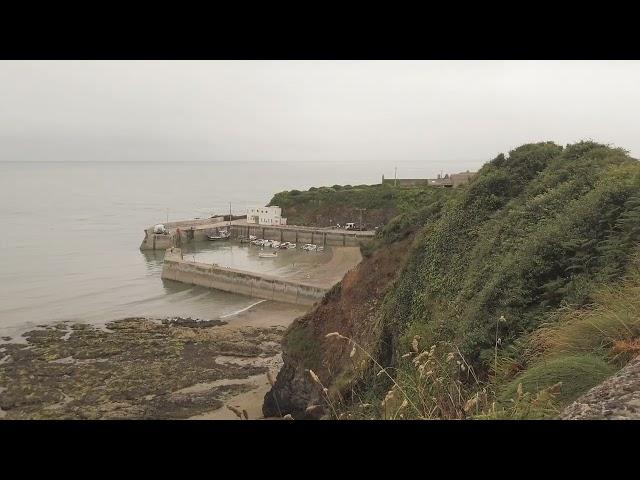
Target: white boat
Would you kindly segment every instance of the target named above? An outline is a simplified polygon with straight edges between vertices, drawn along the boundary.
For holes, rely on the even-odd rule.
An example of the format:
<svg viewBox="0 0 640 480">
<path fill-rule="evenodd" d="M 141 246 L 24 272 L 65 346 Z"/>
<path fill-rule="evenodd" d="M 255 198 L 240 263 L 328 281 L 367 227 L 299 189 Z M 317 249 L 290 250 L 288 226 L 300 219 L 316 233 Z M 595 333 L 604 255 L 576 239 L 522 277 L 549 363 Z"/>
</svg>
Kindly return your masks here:
<svg viewBox="0 0 640 480">
<path fill-rule="evenodd" d="M 214 234 L 207 234 L 207 239 L 211 241 L 222 240 L 226 240 L 230 238 L 231 237 L 231 233 L 227 230 L 218 230 L 218 232 Z"/>
<path fill-rule="evenodd" d="M 261 258 L 272 258 L 277 257 L 278 252 L 276 251 L 277 252 L 265 253 L 261 252 L 257 255 Z"/>
<path fill-rule="evenodd" d="M 249 240 L 252 241 L 256 240 L 258 238 L 254 235 L 249 235 Z"/>
<path fill-rule="evenodd" d="M 310 251 L 314 251 L 317 249 L 317 245 L 313 244 L 306 244 L 302 247 L 304 251 L 305 250 Z"/>
</svg>

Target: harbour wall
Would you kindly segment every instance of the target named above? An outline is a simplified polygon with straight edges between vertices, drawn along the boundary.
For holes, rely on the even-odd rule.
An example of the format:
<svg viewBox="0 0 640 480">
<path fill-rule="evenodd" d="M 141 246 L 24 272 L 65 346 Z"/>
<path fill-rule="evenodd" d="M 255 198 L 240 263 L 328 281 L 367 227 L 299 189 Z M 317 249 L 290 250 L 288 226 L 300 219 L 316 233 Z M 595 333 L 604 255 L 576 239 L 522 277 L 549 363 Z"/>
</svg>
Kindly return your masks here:
<svg viewBox="0 0 640 480">
<path fill-rule="evenodd" d="M 250 235 L 254 235 L 259 238 L 284 242 L 316 244 L 326 246 L 358 246 L 363 239 L 370 238 L 374 235 L 369 232 L 338 232 L 331 230 L 316 229 L 305 227 L 268 227 L 257 225 L 233 225 L 231 228 L 232 238 L 237 238 L 240 236 L 248 237 Z"/>
<path fill-rule="evenodd" d="M 271 276 L 250 272 L 184 260 L 180 248 L 168 248 L 165 255 L 162 273 L 162 278 L 205 287 L 276 301 L 305 305 L 312 305 L 321 299 L 327 291 L 326 289 L 304 283 L 284 280 Z"/>
<path fill-rule="evenodd" d="M 232 221 L 231 223 L 216 219 L 205 219 L 166 223 L 165 226 L 170 233 L 166 234 L 154 234 L 152 226 L 146 229 L 144 238 L 140 246 L 140 250 L 165 250 L 171 247 L 180 247 L 185 244 L 195 241 L 206 241 L 208 233 L 217 228 L 228 228 L 231 233 L 231 237 L 236 239 L 241 236 L 247 237 L 252 234 L 259 238 L 296 243 L 308 243 L 326 246 L 358 246 L 363 239 L 371 239 L 374 235 L 375 231 L 354 231 L 296 226 L 267 226 L 248 224 L 245 219 Z"/>
<path fill-rule="evenodd" d="M 169 233 L 165 234 L 155 234 L 153 225 L 144 230 L 145 236 L 140 246 L 140 250 L 165 250 L 170 247 L 179 246 L 184 242 L 197 241 L 205 241 L 207 233 L 214 225 L 221 225 L 225 222 L 223 216 L 204 219 L 196 219 L 162 223 Z"/>
</svg>

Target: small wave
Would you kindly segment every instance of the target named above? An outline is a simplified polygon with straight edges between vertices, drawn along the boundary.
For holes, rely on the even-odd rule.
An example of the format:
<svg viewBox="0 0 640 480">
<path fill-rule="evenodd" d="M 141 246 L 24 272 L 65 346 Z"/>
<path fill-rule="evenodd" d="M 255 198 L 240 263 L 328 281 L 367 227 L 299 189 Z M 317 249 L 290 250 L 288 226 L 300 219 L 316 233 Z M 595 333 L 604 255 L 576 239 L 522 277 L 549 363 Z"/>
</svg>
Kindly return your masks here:
<svg viewBox="0 0 640 480">
<path fill-rule="evenodd" d="M 239 314 L 251 308 L 256 305 L 264 302 L 268 300 L 264 299 L 263 299 L 248 306 L 240 310 L 221 316 L 220 319 L 225 318 Z"/>
</svg>

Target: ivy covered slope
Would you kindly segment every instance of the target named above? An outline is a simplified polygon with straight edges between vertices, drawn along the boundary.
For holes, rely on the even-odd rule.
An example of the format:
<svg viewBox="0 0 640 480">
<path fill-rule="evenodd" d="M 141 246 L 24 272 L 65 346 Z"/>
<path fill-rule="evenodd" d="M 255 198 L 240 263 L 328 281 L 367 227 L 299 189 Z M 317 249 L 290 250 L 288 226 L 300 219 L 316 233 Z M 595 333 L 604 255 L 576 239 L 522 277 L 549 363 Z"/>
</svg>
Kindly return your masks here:
<svg viewBox="0 0 640 480">
<path fill-rule="evenodd" d="M 447 345 L 446 349 L 474 372 L 473 379 L 465 368 L 460 376 L 463 383 L 473 383 L 472 387 L 458 389 L 470 397 L 481 388 L 486 393 L 488 386 L 500 406 L 513 402 L 526 391 L 535 394 L 562 382 L 555 393 L 556 407 L 563 406 L 616 370 L 613 356 L 598 347 L 608 342 L 603 329 L 591 331 L 592 347 L 573 356 L 559 347 L 556 355 L 549 357 L 540 346 L 550 324 L 557 323 L 560 331 L 569 331 L 569 317 L 582 317 L 585 310 L 613 306 L 597 302 L 607 288 L 634 288 L 625 283 L 640 237 L 640 164 L 624 151 L 591 142 L 583 142 L 563 148 L 552 143 L 525 145 L 486 164 L 477 178 L 447 210 L 438 221 L 426 226 L 415 241 L 412 253 L 396 284 L 386 297 L 381 322 L 397 335 L 392 340 L 393 362 L 406 372 L 416 365 L 400 358 L 417 335 L 422 345 Z M 628 341 L 640 336 L 638 320 L 616 321 L 614 329 L 625 332 Z M 448 413 L 462 417 L 462 403 Z"/>
<path fill-rule="evenodd" d="M 331 187 L 313 187 L 306 191 L 291 190 L 277 193 L 268 204 L 282 207 L 283 215 L 287 217 L 289 224 L 296 225 L 329 226 L 339 224 L 343 225 L 348 222 L 359 223 L 361 216 L 361 209 L 366 209 L 362 214 L 363 222 L 367 228 L 371 229 L 385 224 L 398 214 L 413 211 L 430 202 L 435 195 L 446 195 L 440 190 L 414 186 L 395 188 L 389 185 L 370 185 L 346 186 L 335 185 Z"/>
<path fill-rule="evenodd" d="M 640 232 L 640 164 L 622 151 L 587 141 L 563 148 L 552 143 L 525 145 L 511 152 L 508 157 L 501 155 L 483 167 L 477 179 L 437 222 L 427 226 L 419 235 L 408 264 L 388 298 L 384 314 L 384 321 L 410 337 L 418 334 L 427 342 L 454 341 L 468 361 L 481 371 L 488 371 L 494 355 L 496 319 L 503 315 L 507 321 L 499 327 L 501 344 L 507 345 L 524 333 L 533 330 L 554 310 L 566 305 L 579 306 L 591 303 L 591 293 L 600 285 L 618 281 L 624 273 Z"/>
<path fill-rule="evenodd" d="M 582 142 L 564 148 L 550 142 L 524 145 L 485 164 L 469 185 L 409 216 L 405 214 L 385 227 L 358 268 L 375 276 L 376 264 L 385 258 L 385 252 L 394 251 L 396 271 L 383 287 L 361 293 L 360 305 L 372 303 L 376 311 L 349 320 L 346 334 L 340 330 L 340 313 L 333 312 L 332 322 L 317 312 L 345 302 L 345 288 L 329 297 L 303 322 L 295 322 L 290 331 L 315 347 L 307 368 L 315 367 L 326 391 L 307 399 L 331 405 L 333 414 L 361 415 L 364 408 L 367 418 L 401 415 L 407 418 L 459 418 L 490 415 L 553 416 L 565 405 L 620 368 L 628 356 L 615 354 L 625 345 L 632 350 L 640 334 L 640 324 L 634 315 L 635 303 L 606 294 L 612 289 L 620 293 L 637 291 L 637 277 L 632 276 L 640 232 L 640 164 L 624 151 L 592 142 Z M 332 342 L 343 342 L 342 367 L 327 362 L 338 357 Z M 357 346 L 345 339 L 324 337 L 333 331 L 355 338 Z M 586 346 L 578 351 L 565 348 L 571 341 Z M 561 338 L 549 349 L 546 338 Z M 599 329 L 585 327 L 601 321 Z M 408 236 L 397 233 L 404 230 L 412 233 Z M 282 379 L 275 392 L 287 382 Z M 394 399 L 401 400 L 390 410 Z M 380 367 L 390 367 L 383 375 Z"/>
</svg>

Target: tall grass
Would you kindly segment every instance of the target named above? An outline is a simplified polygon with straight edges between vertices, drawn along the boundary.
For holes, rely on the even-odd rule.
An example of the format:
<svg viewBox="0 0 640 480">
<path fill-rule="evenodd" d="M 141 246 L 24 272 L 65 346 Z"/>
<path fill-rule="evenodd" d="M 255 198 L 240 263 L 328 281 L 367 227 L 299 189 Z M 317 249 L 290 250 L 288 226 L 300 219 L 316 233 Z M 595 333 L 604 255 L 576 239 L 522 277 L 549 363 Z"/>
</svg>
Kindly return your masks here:
<svg viewBox="0 0 640 480">
<path fill-rule="evenodd" d="M 548 321 L 522 339 L 510 353 L 499 359 L 498 370 L 493 382 L 502 403 L 513 397 L 518 385 L 524 386 L 525 391 L 535 392 L 562 381 L 563 387 L 556 400 L 557 405 L 564 406 L 612 374 L 640 352 L 640 260 L 636 254 L 631 260 L 627 276 L 618 283 L 603 285 L 592 293 L 593 301 L 588 305 L 580 307 L 565 306 L 550 315 Z"/>
<path fill-rule="evenodd" d="M 627 362 L 633 355 L 638 353 L 637 341 L 640 336 L 640 278 L 637 274 L 620 286 L 604 286 L 594 295 L 595 303 L 588 307 L 576 309 L 565 309 L 554 315 L 553 322 L 544 325 L 532 333 L 529 339 L 526 355 L 530 358 L 543 355 L 548 356 L 566 353 L 598 353 L 620 366 Z"/>
<path fill-rule="evenodd" d="M 496 416 L 509 417 L 522 411 L 522 405 L 531 403 L 526 395 L 520 400 L 518 409 L 512 413 L 508 410 L 497 411 L 495 403 L 491 402 L 493 395 L 488 385 L 481 382 L 456 345 L 444 342 L 428 346 L 420 346 L 420 336 L 413 337 L 407 352 L 401 356 L 401 361 L 399 367 L 384 367 L 365 349 L 351 338 L 332 331 L 327 337 L 340 341 L 346 341 L 352 346 L 351 357 L 359 353 L 371 361 L 375 368 L 372 374 L 376 377 L 382 376 L 388 378 L 390 387 L 380 398 L 374 399 L 369 403 L 362 400 L 355 404 L 346 403 L 340 395 L 330 395 L 328 390 L 313 371 L 309 372 L 312 379 L 322 391 L 326 403 L 336 419 L 361 419 L 366 418 L 393 419 L 461 419 L 492 414 Z M 549 389 L 548 398 L 553 397 L 553 392 Z"/>
</svg>

